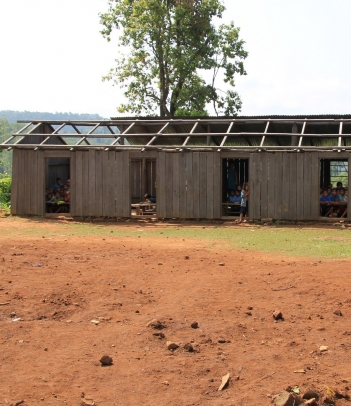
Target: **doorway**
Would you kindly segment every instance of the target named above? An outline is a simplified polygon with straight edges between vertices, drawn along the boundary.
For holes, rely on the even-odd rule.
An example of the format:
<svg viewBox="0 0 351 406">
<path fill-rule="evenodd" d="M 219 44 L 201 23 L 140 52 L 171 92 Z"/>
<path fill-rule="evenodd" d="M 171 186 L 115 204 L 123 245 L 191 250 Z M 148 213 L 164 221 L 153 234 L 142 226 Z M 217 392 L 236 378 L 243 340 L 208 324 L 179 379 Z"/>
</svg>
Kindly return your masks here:
<svg viewBox="0 0 351 406">
<path fill-rule="evenodd" d="M 46 158 L 46 169 L 45 186 L 46 184 L 45 201 L 45 213 L 70 213 L 70 199 L 71 195 L 70 176 L 70 158 L 62 158 L 58 157 L 56 158 Z"/>
<path fill-rule="evenodd" d="M 222 160 L 222 216 L 238 217 L 240 212 L 241 192 L 244 183 L 249 182 L 249 159 L 244 159 L 226 158 Z"/>
<path fill-rule="evenodd" d="M 130 175 L 131 197 L 131 216 L 142 215 L 156 215 L 156 159 L 150 158 L 140 158 L 138 159 L 132 159 L 130 165 Z"/>
</svg>

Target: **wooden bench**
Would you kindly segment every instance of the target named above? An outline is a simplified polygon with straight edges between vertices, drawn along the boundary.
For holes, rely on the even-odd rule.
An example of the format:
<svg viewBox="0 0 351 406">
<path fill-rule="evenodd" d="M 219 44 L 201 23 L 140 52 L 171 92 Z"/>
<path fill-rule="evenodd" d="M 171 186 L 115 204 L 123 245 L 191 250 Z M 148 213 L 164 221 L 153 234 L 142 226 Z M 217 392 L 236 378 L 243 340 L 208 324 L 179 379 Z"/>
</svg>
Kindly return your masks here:
<svg viewBox="0 0 351 406">
<path fill-rule="evenodd" d="M 240 203 L 236 203 L 224 202 L 226 203 L 222 203 L 223 214 L 224 216 L 235 215 L 239 215 L 240 213 Z"/>
<path fill-rule="evenodd" d="M 136 210 L 136 215 L 151 215 L 156 213 L 156 203 L 147 202 L 143 202 L 145 203 L 131 204 L 131 208 Z"/>
</svg>

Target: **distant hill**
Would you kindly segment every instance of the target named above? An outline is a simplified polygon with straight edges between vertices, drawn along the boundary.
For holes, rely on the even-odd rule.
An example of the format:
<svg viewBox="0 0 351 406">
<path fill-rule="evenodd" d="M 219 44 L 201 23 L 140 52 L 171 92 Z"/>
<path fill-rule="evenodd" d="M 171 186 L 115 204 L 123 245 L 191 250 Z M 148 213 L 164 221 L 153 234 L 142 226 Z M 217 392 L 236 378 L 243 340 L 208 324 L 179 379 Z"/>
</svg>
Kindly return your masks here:
<svg viewBox="0 0 351 406">
<path fill-rule="evenodd" d="M 13 123 L 19 120 L 35 119 L 46 120 L 101 120 L 106 119 L 98 114 L 80 114 L 68 112 L 61 112 L 51 113 L 47 112 L 27 111 L 0 110 L 0 118 L 4 118 L 8 120 L 9 123 Z"/>
</svg>

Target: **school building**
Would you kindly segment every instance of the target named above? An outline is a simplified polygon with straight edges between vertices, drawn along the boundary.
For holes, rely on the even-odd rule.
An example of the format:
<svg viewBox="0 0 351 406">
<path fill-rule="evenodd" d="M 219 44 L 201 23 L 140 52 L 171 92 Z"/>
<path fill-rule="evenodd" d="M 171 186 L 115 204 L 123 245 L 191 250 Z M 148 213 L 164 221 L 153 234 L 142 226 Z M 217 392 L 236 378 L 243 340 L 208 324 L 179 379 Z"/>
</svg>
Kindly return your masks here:
<svg viewBox="0 0 351 406">
<path fill-rule="evenodd" d="M 57 177 L 70 180 L 71 196 L 69 214 L 74 217 L 94 217 L 127 218 L 139 214 L 145 215 L 147 211 L 135 210 L 147 192 L 156 197 L 156 203 L 150 213 L 159 218 L 196 219 L 232 219 L 227 207 L 228 195 L 228 168 L 233 162 L 239 183 L 249 182 L 250 189 L 249 206 L 249 219 L 256 220 L 271 218 L 275 220 L 321 220 L 319 200 L 320 189 L 341 180 L 346 188 L 350 186 L 348 172 L 351 156 L 351 115 L 334 116 L 279 116 L 184 118 L 114 118 L 110 120 L 72 121 L 29 120 L 23 123 L 23 128 L 2 144 L 0 148 L 13 151 L 11 210 L 13 215 L 29 215 L 44 216 L 47 211 L 45 196 L 46 189 L 52 187 Z M 351 212 L 346 219 L 351 220 Z"/>
</svg>

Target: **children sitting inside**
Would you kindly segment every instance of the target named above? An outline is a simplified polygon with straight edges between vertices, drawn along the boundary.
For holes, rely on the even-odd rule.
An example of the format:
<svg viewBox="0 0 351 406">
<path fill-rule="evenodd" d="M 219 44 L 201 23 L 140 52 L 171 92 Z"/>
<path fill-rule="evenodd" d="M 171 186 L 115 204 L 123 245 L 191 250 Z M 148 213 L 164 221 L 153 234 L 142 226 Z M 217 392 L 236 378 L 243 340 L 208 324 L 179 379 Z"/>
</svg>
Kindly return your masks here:
<svg viewBox="0 0 351 406">
<path fill-rule="evenodd" d="M 148 202 L 152 203 L 156 203 L 156 197 L 154 196 L 149 195 L 151 194 L 145 194 L 145 201 Z"/>
</svg>

